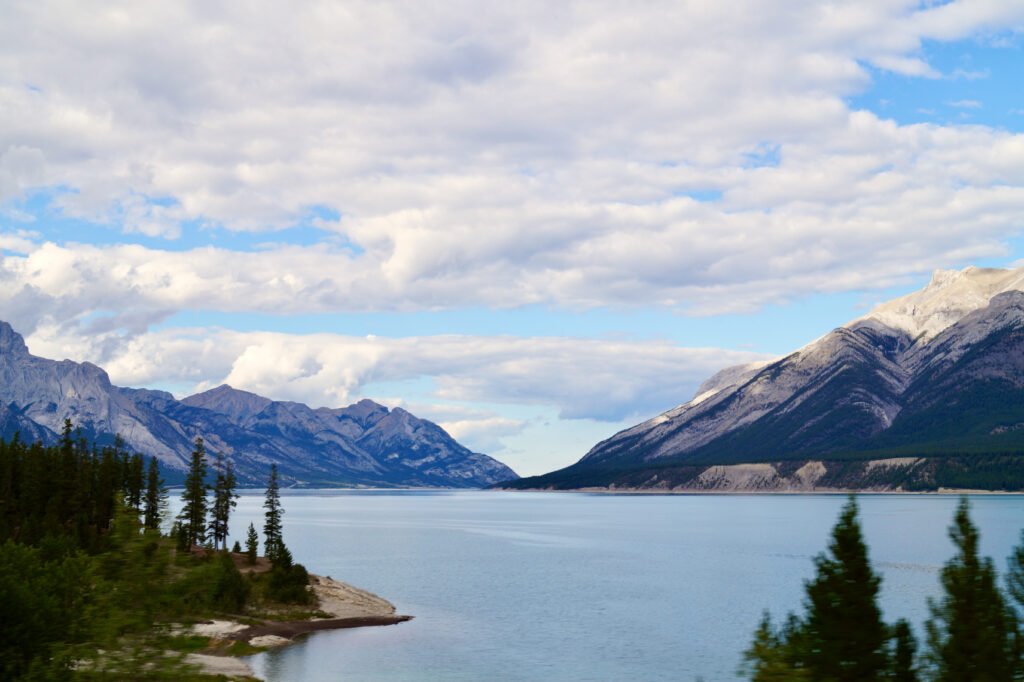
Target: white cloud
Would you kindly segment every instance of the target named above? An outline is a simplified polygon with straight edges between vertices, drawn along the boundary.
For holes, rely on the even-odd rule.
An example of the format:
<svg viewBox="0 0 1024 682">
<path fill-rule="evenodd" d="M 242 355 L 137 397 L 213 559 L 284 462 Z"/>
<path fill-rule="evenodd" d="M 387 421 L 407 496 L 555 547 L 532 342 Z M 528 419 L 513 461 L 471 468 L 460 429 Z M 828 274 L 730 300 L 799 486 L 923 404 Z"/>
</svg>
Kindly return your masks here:
<svg viewBox="0 0 1024 682">
<path fill-rule="evenodd" d="M 494 455 L 499 454 L 506 447 L 502 439 L 506 437 L 520 434 L 527 424 L 522 420 L 494 416 L 481 418 L 442 422 L 440 424 L 449 434 L 461 443 L 472 450 Z"/>
<path fill-rule="evenodd" d="M 848 115 L 845 127 L 826 139 L 789 142 L 770 165 L 698 171 L 686 166 L 665 169 L 629 168 L 620 187 L 588 186 L 582 174 L 577 188 L 599 199 L 566 203 L 528 178 L 511 178 L 476 204 L 437 206 L 425 210 L 399 209 L 353 224 L 348 232 L 365 252 L 325 243 L 303 247 L 277 244 L 253 253 L 211 248 L 169 251 L 132 245 L 98 246 L 37 242 L 0 262 L 0 275 L 8 284 L 0 294 L 0 312 L 30 331 L 44 316 L 64 320 L 99 309 L 153 315 L 189 308 L 226 311 L 303 312 L 437 309 L 479 305 L 503 308 L 538 302 L 557 306 L 660 305 L 701 313 L 748 311 L 809 293 L 890 286 L 917 272 L 1006 254 L 1005 240 L 1024 229 L 1024 136 L 978 127 L 900 126 L 863 112 Z M 659 183 L 679 187 L 715 186 L 723 193 L 717 202 L 701 202 L 682 196 L 636 203 L 609 194 L 647 191 Z M 423 181 L 443 197 L 452 182 Z"/>
<path fill-rule="evenodd" d="M 848 108 L 843 99 L 867 88 L 871 78 L 863 63 L 920 77 L 937 75 L 921 54 L 922 40 L 951 40 L 1020 29 L 1024 11 L 1018 3 L 956 1 L 932 7 L 884 0 L 836 5 L 800 0 L 777 3 L 650 3 L 641 5 L 521 3 L 485 6 L 453 0 L 446 3 L 358 2 L 219 8 L 182 4 L 106 4 L 102 10 L 46 1 L 11 6 L 0 31 L 0 202 L 44 186 L 65 188 L 54 201 L 67 215 L 109 223 L 131 233 L 176 238 L 187 221 L 221 224 L 232 230 L 273 230 L 308 219 L 313 206 L 336 211 L 340 221 L 312 220 L 356 245 L 355 251 L 325 244 L 244 254 L 208 249 L 173 253 L 129 247 L 42 246 L 27 258 L 4 261 L 12 309 L 61 316 L 73 311 L 128 308 L 151 315 L 194 305 L 221 310 L 396 310 L 481 305 L 502 307 L 541 302 L 567 306 L 657 304 L 710 312 L 751 309 L 812 291 L 891 284 L 894 278 L 964 258 L 999 255 L 1005 239 L 1022 228 L 1021 136 L 979 127 L 902 126 Z M 686 193 L 720 192 L 723 200 L 698 203 Z"/>
<path fill-rule="evenodd" d="M 367 388 L 383 382 L 432 380 L 434 397 L 447 403 L 474 405 L 482 403 L 554 407 L 566 419 L 616 420 L 653 414 L 688 399 L 700 382 L 722 367 L 764 358 L 760 353 L 709 348 L 684 348 L 665 342 L 634 342 L 555 337 L 509 337 L 429 336 L 398 338 L 345 336 L 333 334 L 294 335 L 278 333 L 188 329 L 170 329 L 124 337 L 112 332 L 95 332 L 85 335 L 59 325 L 44 325 L 26 339 L 32 353 L 45 357 L 89 360 L 107 369 L 114 383 L 131 386 L 190 383 L 198 391 L 223 383 L 278 399 L 298 400 L 313 405 L 342 406 L 361 398 Z M 491 433 L 514 426 L 507 416 L 478 412 L 446 413 L 435 408 L 425 413 L 466 432 L 472 422 L 483 423 Z"/>
</svg>

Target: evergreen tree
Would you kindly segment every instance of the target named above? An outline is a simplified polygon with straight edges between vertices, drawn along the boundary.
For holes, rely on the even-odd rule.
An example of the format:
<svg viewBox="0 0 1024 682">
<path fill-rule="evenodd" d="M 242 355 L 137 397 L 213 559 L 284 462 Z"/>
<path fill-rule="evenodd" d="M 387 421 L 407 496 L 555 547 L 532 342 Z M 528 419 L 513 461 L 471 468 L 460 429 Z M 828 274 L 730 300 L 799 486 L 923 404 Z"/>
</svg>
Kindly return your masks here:
<svg viewBox="0 0 1024 682">
<path fill-rule="evenodd" d="M 237 495 L 235 491 L 237 484 L 233 463 L 229 461 L 226 464 L 222 455 L 218 454 L 216 461 L 217 476 L 214 488 L 214 500 L 211 519 L 209 528 L 211 532 L 214 548 L 222 546 L 227 550 L 227 540 L 229 532 L 229 520 L 231 511 L 237 506 Z"/>
<path fill-rule="evenodd" d="M 800 624 L 794 615 L 790 613 L 788 625 L 778 632 L 772 624 L 770 614 L 765 612 L 750 646 L 743 654 L 743 661 L 738 672 L 754 682 L 787 682 L 810 679 L 810 671 L 803 667 L 800 658 L 798 645 Z"/>
<path fill-rule="evenodd" d="M 978 557 L 979 533 L 969 519 L 969 505 L 966 498 L 961 498 L 949 535 L 957 549 L 957 554 L 942 568 L 941 579 L 944 594 L 940 601 L 929 600 L 931 616 L 927 624 L 928 659 L 933 669 L 933 679 L 940 682 L 1008 682 L 1014 678 L 1014 639 L 1012 617 L 997 586 L 996 573 L 991 559 Z"/>
<path fill-rule="evenodd" d="M 745 663 L 740 672 L 761 681 L 805 679 L 826 682 L 866 682 L 883 679 L 893 671 L 888 649 L 889 632 L 882 620 L 877 601 L 880 579 L 871 568 L 858 521 L 856 500 L 851 496 L 832 532 L 828 552 L 815 557 L 816 576 L 806 583 L 805 613 L 802 618 L 791 614 L 783 628 L 776 633 L 766 615 L 756 633 L 754 641 L 745 654 Z"/>
<path fill-rule="evenodd" d="M 135 452 L 128 460 L 127 474 L 125 482 L 125 502 L 127 506 L 137 512 L 142 511 L 142 499 L 145 479 L 144 472 L 144 464 L 142 456 Z"/>
<path fill-rule="evenodd" d="M 1024 619 L 1024 532 L 1022 532 L 1020 545 L 1014 549 L 1009 561 L 1009 568 L 1006 581 L 1009 595 L 1015 603 L 1019 613 L 1022 619 Z"/>
<path fill-rule="evenodd" d="M 283 526 L 282 521 L 283 510 L 281 506 L 276 462 L 272 466 L 264 503 L 265 513 L 264 533 L 265 539 L 264 545 L 266 556 L 275 563 L 281 555 L 284 548 L 282 533 Z"/>
<path fill-rule="evenodd" d="M 258 556 L 258 535 L 254 525 L 250 523 L 247 534 L 246 541 L 246 551 L 248 563 L 251 565 L 255 564 Z"/>
<path fill-rule="evenodd" d="M 915 661 L 917 643 L 909 623 L 905 619 L 901 619 L 894 625 L 892 636 L 894 643 L 894 649 L 892 659 L 892 673 L 891 678 L 896 682 L 918 682 L 918 676 Z"/>
<path fill-rule="evenodd" d="M 144 528 L 152 530 L 159 530 L 163 515 L 162 508 L 166 500 L 167 494 L 164 483 L 159 474 L 159 467 L 156 457 L 151 457 L 149 463 L 147 473 L 147 482 L 144 500 L 143 518 Z"/>
<path fill-rule="evenodd" d="M 1014 549 L 1009 561 L 1009 567 L 1007 578 L 1008 597 L 1016 606 L 1014 621 L 1013 646 L 1013 658 L 1016 669 L 1017 679 L 1024 680 L 1024 533 L 1022 533 L 1020 545 Z"/>
<path fill-rule="evenodd" d="M 814 579 L 806 584 L 807 610 L 804 632 L 809 669 L 813 680 L 848 681 L 862 681 L 879 679 L 887 668 L 887 628 L 882 620 L 877 598 L 881 580 L 872 570 L 857 518 L 857 504 L 852 495 L 834 528 L 829 548 L 830 556 L 823 554 L 815 558 L 817 573 Z"/>
<path fill-rule="evenodd" d="M 199 545 L 205 541 L 206 537 L 207 492 L 209 487 L 205 480 L 207 471 L 205 446 L 201 437 L 197 437 L 191 457 L 189 471 L 185 481 L 185 486 L 182 494 L 183 506 L 178 518 L 181 524 L 181 532 L 186 546 Z"/>
</svg>

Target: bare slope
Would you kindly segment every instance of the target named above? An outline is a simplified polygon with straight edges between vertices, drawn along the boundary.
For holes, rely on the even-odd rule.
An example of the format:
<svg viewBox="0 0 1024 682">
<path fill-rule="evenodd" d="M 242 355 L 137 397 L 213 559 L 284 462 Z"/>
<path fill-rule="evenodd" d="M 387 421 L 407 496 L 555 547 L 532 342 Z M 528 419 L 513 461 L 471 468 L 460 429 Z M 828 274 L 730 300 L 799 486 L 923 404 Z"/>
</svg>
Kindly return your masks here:
<svg viewBox="0 0 1024 682">
<path fill-rule="evenodd" d="M 670 467 L 697 467 L 701 471 L 712 465 L 796 461 L 865 459 L 904 456 L 1002 455 L 999 466 L 1016 466 L 1024 447 L 1024 291 L 1024 270 L 988 270 L 969 268 L 960 272 L 937 272 L 926 289 L 878 306 L 873 312 L 764 367 L 731 368 L 711 379 L 691 401 L 601 442 L 571 468 L 514 484 L 520 487 L 611 485 L 627 480 L 634 486 L 655 485 L 643 475 Z M 694 473 L 677 471 L 674 481 Z"/>
<path fill-rule="evenodd" d="M 6 323 L 0 321 L 0 435 L 11 438 L 17 431 L 26 440 L 55 441 L 66 417 L 83 429 L 85 436 L 102 443 L 120 435 L 133 450 L 159 458 L 172 482 L 181 476 L 197 435 L 203 437 L 209 450 L 232 459 L 243 484 L 263 484 L 272 462 L 277 464 L 285 483 L 301 485 L 480 487 L 517 477 L 510 468 L 486 455 L 469 451 L 435 424 L 400 409 L 392 410 L 367 400 L 345 408 L 311 408 L 301 403 L 277 401 L 224 386 L 179 401 L 167 392 L 115 387 L 102 369 L 89 363 L 51 360 L 30 355 L 22 337 Z"/>
</svg>

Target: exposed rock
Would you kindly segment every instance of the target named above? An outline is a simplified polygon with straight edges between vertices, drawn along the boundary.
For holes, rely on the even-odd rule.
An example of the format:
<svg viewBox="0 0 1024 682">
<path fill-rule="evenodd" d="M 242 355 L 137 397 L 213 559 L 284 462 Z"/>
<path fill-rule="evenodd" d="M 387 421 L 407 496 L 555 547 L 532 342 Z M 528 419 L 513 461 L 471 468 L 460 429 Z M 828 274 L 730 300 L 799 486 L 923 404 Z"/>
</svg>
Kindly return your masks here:
<svg viewBox="0 0 1024 682">
<path fill-rule="evenodd" d="M 392 410 L 366 399 L 346 408 L 311 408 L 300 403 L 273 400 L 225 385 L 178 401 L 169 392 L 113 387 L 105 371 L 91 364 L 32 357 L 23 340 L 8 324 L 0 321 L 0 435 L 9 438 L 18 432 L 23 440 L 55 442 L 66 418 L 82 429 L 85 436 L 104 444 L 119 434 L 130 449 L 159 458 L 170 481 L 179 480 L 196 437 L 203 437 L 210 453 L 220 453 L 234 462 L 241 484 L 259 485 L 265 482 L 271 463 L 276 463 L 285 485 L 396 487 L 481 487 L 517 477 L 510 468 L 486 455 L 469 451 L 435 424 L 397 408 Z"/>
<path fill-rule="evenodd" d="M 735 470 L 707 466 L 789 461 L 799 463 L 839 459 L 880 460 L 887 464 L 872 464 L 872 486 L 887 468 L 894 475 L 923 455 L 956 456 L 965 453 L 1016 455 L 1024 446 L 1024 362 L 1024 271 L 969 268 L 959 272 L 938 271 L 925 289 L 884 304 L 785 357 L 764 366 L 743 366 L 722 370 L 702 386 L 692 400 L 595 445 L 577 464 L 561 471 L 512 483 L 512 487 L 584 487 L 641 480 L 665 487 L 665 466 L 694 486 L 771 487 L 777 484 L 766 471 L 747 467 Z M 802 474 L 780 475 L 786 487 L 814 487 L 833 474 L 807 468 Z"/>
</svg>

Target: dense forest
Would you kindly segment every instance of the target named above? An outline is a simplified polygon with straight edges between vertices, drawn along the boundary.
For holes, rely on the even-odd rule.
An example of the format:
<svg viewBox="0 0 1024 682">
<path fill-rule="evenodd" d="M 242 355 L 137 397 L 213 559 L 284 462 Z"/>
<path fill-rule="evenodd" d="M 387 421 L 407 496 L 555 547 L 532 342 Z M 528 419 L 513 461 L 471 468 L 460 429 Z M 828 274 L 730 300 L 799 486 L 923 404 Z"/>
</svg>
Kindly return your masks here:
<svg viewBox="0 0 1024 682">
<path fill-rule="evenodd" d="M 740 674 L 756 682 L 789 682 L 797 679 L 818 682 L 863 682 L 891 680 L 902 682 L 1011 682 L 1024 679 L 1024 536 L 1010 558 L 1004 588 L 1000 584 L 993 560 L 979 556 L 979 532 L 970 519 L 968 501 L 962 497 L 949 532 L 957 552 L 940 571 L 941 597 L 928 602 L 930 613 L 921 647 L 910 624 L 903 619 L 891 624 L 884 623 L 877 599 L 882 579 L 873 571 L 858 521 L 856 500 L 851 497 L 833 530 L 828 551 L 815 558 L 816 575 L 805 584 L 804 612 L 800 615 L 792 613 L 777 626 L 766 612 L 745 655 Z"/>
<path fill-rule="evenodd" d="M 311 599 L 306 569 L 294 563 L 281 535 L 281 509 L 275 470 L 271 475 L 266 498 L 265 549 L 272 566 L 266 573 L 242 572 L 238 567 L 257 562 L 258 534 L 250 525 L 244 554 L 237 542 L 233 552 L 226 551 L 229 518 L 237 496 L 231 466 L 215 456 L 211 472 L 202 440 L 197 440 L 178 518 L 168 519 L 167 495 L 157 462 L 126 451 L 119 440 L 101 449 L 76 435 L 70 422 L 66 421 L 61 441 L 52 448 L 19 440 L 0 441 L 0 637 L 0 680 L 134 679 L 210 679 L 185 664 L 184 654 L 204 648 L 206 639 L 188 635 L 186 625 L 215 615 L 242 614 L 252 617 L 295 603 L 293 614 L 309 613 Z"/>
</svg>

